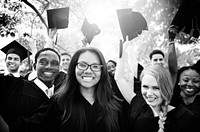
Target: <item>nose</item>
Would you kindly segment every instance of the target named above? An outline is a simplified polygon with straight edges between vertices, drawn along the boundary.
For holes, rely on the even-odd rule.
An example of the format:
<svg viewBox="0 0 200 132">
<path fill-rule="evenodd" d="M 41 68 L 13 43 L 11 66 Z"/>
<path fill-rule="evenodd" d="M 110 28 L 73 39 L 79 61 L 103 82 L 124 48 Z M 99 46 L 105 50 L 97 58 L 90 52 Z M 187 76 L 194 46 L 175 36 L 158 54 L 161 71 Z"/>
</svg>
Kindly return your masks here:
<svg viewBox="0 0 200 132">
<path fill-rule="evenodd" d="M 193 84 L 191 80 L 189 80 L 187 84 L 189 86 L 193 86 Z"/>
<path fill-rule="evenodd" d="M 150 87 L 147 91 L 146 89 L 146 95 L 148 96 L 152 96 L 153 94 L 153 92 L 151 88 Z"/>
<path fill-rule="evenodd" d="M 52 67 L 50 63 L 49 63 L 44 67 L 49 69 L 53 68 Z"/>
</svg>

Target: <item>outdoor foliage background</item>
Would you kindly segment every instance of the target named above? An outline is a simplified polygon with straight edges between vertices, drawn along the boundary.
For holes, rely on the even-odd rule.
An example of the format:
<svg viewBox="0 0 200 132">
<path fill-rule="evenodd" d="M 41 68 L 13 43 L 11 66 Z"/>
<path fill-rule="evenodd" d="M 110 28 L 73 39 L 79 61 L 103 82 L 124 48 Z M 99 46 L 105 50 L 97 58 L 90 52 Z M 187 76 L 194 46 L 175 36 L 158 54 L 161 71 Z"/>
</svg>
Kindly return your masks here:
<svg viewBox="0 0 200 132">
<path fill-rule="evenodd" d="M 182 0 L 0 0 L 0 39 L 0 48 L 15 39 L 20 39 L 21 43 L 34 53 L 38 50 L 42 48 L 47 41 L 48 32 L 48 28 L 46 10 L 49 9 L 65 7 L 70 7 L 69 20 L 69 28 L 58 30 L 58 37 L 57 42 L 60 52 L 66 51 L 72 53 L 83 46 L 82 42 L 83 36 L 80 30 L 85 17 L 88 18 L 90 23 L 96 23 L 99 27 L 101 31 L 93 40 L 90 46 L 98 47 L 103 53 L 106 60 L 112 59 L 117 61 L 119 46 L 119 41 L 122 37 L 117 17 L 116 9 L 130 8 L 134 11 L 140 12 L 146 19 L 148 26 L 148 31 L 144 31 L 140 36 L 131 41 L 131 46 L 129 46 L 129 55 L 136 55 L 138 60 L 142 65 L 146 65 L 149 60 L 148 55 L 152 50 L 157 48 L 163 50 L 164 53 L 167 53 L 167 30 L 174 16 L 175 15 Z M 183 44 L 179 43 L 176 44 L 176 48 L 179 66 L 194 64 L 199 58 L 199 41 L 196 42 Z M 5 56 L 4 54 L 0 52 L 0 66 L 3 67 Z"/>
</svg>

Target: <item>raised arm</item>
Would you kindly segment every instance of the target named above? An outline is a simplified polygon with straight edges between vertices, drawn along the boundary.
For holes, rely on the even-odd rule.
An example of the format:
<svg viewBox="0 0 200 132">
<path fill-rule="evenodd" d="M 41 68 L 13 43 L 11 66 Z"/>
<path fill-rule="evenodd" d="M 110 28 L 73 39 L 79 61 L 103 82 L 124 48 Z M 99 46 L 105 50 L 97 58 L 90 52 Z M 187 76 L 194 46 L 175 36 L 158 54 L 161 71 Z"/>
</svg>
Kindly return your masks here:
<svg viewBox="0 0 200 132">
<path fill-rule="evenodd" d="M 122 46 L 123 44 L 121 51 L 122 49 L 122 54 L 121 58 L 119 58 L 117 63 L 115 75 L 115 79 L 120 91 L 127 102 L 130 104 L 132 99 L 136 94 L 134 92 L 132 86 L 134 85 L 130 85 L 125 79 L 124 73 L 125 65 L 124 66 L 125 60 L 125 52 L 127 45 L 128 47 L 128 42 L 123 43 L 125 44 L 120 43 Z"/>
<path fill-rule="evenodd" d="M 49 31 L 47 43 L 45 46 L 45 48 L 49 47 L 47 48 L 53 48 L 54 49 L 55 48 L 54 39 L 55 34 L 56 36 L 57 30 L 56 28 L 52 28 L 54 29 L 49 29 Z"/>
<path fill-rule="evenodd" d="M 177 58 L 175 49 L 175 45 L 174 40 L 176 36 L 177 32 L 177 29 L 175 27 L 171 27 L 168 32 L 169 37 L 168 50 L 168 63 L 169 71 L 171 75 L 173 83 L 175 86 L 177 76 L 178 68 Z"/>
</svg>

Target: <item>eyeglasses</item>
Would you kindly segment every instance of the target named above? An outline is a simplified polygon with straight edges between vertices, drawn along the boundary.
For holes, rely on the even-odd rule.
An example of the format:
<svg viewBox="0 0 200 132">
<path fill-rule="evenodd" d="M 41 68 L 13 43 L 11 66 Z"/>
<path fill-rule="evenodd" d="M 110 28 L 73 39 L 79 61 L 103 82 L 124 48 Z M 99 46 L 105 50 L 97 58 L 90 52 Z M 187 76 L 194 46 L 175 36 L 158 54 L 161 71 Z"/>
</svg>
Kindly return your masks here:
<svg viewBox="0 0 200 132">
<path fill-rule="evenodd" d="M 80 62 L 77 63 L 77 68 L 81 70 L 86 70 L 90 67 L 91 70 L 95 72 L 96 72 L 101 70 L 101 66 L 102 68 L 103 66 L 99 64 L 92 64 L 90 65 L 86 63 Z"/>
</svg>

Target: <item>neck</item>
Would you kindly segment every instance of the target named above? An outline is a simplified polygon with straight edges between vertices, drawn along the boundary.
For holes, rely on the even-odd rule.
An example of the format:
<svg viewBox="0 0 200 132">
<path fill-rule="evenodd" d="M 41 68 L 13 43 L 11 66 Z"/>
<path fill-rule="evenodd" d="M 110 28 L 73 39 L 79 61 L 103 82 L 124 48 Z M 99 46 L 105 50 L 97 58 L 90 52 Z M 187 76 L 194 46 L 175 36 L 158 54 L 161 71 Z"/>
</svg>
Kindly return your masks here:
<svg viewBox="0 0 200 132">
<path fill-rule="evenodd" d="M 90 89 L 82 87 L 81 86 L 80 91 L 82 95 L 91 105 L 95 102 L 94 95 L 94 88 L 88 88 Z"/>
<path fill-rule="evenodd" d="M 10 73 L 18 73 L 18 70 L 6 70 Z"/>
<path fill-rule="evenodd" d="M 194 102 L 195 97 L 193 96 L 194 97 L 187 98 L 183 98 L 183 100 L 186 105 L 190 104 Z"/>
<path fill-rule="evenodd" d="M 154 116 L 155 117 L 159 116 L 160 112 L 160 107 L 156 106 L 154 107 L 150 106 L 151 110 L 152 109 Z"/>
<path fill-rule="evenodd" d="M 161 111 L 160 107 L 156 106 L 158 107 L 152 107 L 150 106 L 153 112 L 154 116 L 155 117 L 159 116 L 161 112 Z M 170 105 L 166 106 L 168 107 L 167 110 L 168 112 L 174 109 L 176 107 L 174 107 Z"/>
<path fill-rule="evenodd" d="M 195 99 L 196 95 L 189 97 L 185 96 L 181 96 L 183 100 L 183 102 L 187 105 L 193 103 Z"/>
<path fill-rule="evenodd" d="M 67 69 L 62 69 L 63 72 L 67 74 Z"/>
<path fill-rule="evenodd" d="M 41 80 L 48 88 L 51 88 L 53 86 L 53 82 L 51 81 L 47 81 L 45 82 Z"/>
</svg>

